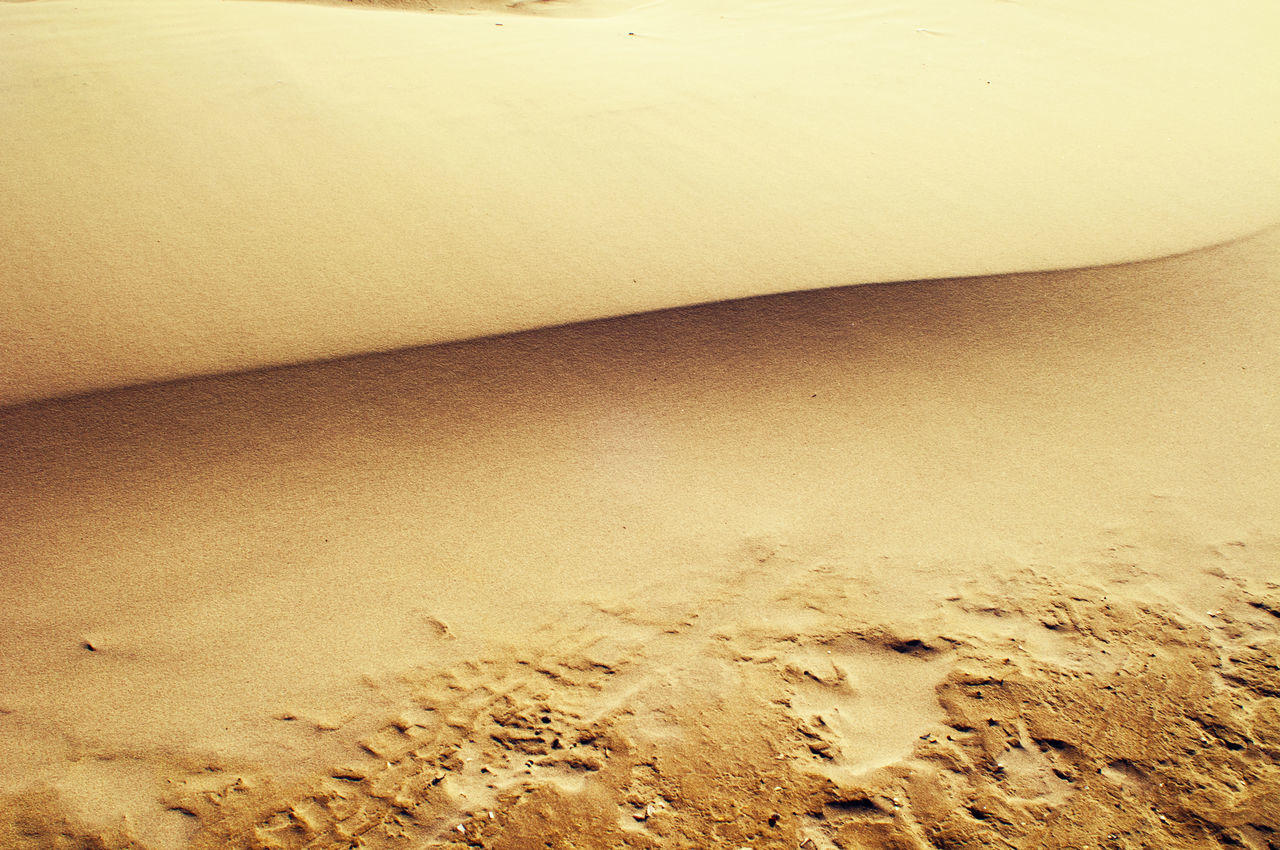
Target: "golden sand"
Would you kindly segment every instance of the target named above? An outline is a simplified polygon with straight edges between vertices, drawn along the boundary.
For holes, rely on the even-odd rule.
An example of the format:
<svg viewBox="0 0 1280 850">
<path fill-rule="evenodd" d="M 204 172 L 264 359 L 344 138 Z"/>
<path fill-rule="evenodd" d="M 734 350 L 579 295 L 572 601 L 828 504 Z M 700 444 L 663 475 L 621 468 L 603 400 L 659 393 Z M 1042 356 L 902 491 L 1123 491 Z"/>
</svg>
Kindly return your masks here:
<svg viewBox="0 0 1280 850">
<path fill-rule="evenodd" d="M 492 846 L 799 846 L 1081 846 L 1109 840 L 1196 848 L 1228 836 L 1265 848 L 1280 783 L 1277 554 L 1280 230 L 1229 247 L 1127 267 L 842 289 L 737 302 L 348 361 L 117 392 L 0 413 L 7 514 L 0 774 L 10 789 L 8 844 L 39 846 L 51 835 L 107 835 L 107 846 L 344 846 Z"/>
<path fill-rule="evenodd" d="M 1276 105 L 1270 5 L 986 3 L 580 6 L 431 11 L 297 3 L 39 0 L 0 8 L 0 217 L 0 585 L 0 848 L 685 848 L 1276 847 L 1280 813 L 1280 228 L 1256 230 L 1277 217 Z"/>
<path fill-rule="evenodd" d="M 811 0 L 798 4 L 671 0 L 599 17 L 444 13 L 234 0 L 47 0 L 0 6 L 3 165 L 0 169 L 0 405 L 138 383 L 404 347 L 731 298 L 838 285 L 1064 268 L 1144 259 L 1225 241 L 1280 220 L 1280 69 L 1274 51 L 1280 8 L 1268 0 L 1101 3 L 922 0 L 901 4 Z M 596 10 L 587 0 L 549 8 Z"/>
</svg>

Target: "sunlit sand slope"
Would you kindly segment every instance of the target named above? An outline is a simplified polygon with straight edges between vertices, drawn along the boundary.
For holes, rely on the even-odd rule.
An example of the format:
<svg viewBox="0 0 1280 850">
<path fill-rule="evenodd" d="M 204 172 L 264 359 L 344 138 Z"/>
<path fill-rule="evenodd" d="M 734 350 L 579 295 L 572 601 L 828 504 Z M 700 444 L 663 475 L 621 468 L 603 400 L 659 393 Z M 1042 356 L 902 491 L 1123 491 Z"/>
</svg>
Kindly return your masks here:
<svg viewBox="0 0 1280 850">
<path fill-rule="evenodd" d="M 115 392 L 0 411 L 0 847 L 528 848 L 815 847 L 823 848 L 1239 846 L 1264 850 L 1280 828 L 1280 434 L 1280 229 L 1242 243 L 1135 266 L 841 289 L 761 298 L 337 362 Z"/>
<path fill-rule="evenodd" d="M 197 0 L 49 0 L 0 6 L 0 404 L 140 382 L 401 347 L 734 297 L 835 285 L 1112 263 L 1190 249 L 1254 230 L 1280 215 L 1280 78 L 1274 53 L 1280 10 L 1271 1 L 1101 3 L 922 0 L 906 3 L 661 2 L 524 4 L 515 15 L 500 4 L 441 2 L 451 13 L 338 5 Z"/>
</svg>

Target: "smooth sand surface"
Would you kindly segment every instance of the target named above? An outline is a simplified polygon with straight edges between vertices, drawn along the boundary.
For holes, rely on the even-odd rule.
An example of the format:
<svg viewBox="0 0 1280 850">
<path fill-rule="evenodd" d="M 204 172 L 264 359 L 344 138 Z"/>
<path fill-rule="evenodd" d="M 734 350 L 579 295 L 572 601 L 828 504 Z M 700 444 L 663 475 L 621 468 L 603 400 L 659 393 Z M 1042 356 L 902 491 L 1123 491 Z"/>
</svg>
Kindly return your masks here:
<svg viewBox="0 0 1280 850">
<path fill-rule="evenodd" d="M 837 289 L 719 304 L 386 355 L 115 392 L 0 412 L 0 451 L 5 459 L 0 705 L 1 844 L 22 847 L 99 835 L 107 847 L 649 847 L 1210 846 L 1229 839 L 1261 849 L 1280 825 L 1280 593 L 1275 566 L 1280 555 L 1280 229 L 1235 244 L 1153 262 L 1109 268 Z"/>
<path fill-rule="evenodd" d="M 668 0 L 632 6 L 591 1 L 524 4 L 514 15 L 501 3 L 440 2 L 445 7 L 489 6 L 490 12 L 460 14 L 315 4 L 234 0 L 43 0 L 0 5 L 0 365 L 0 405 L 149 381 L 412 346 L 729 298 L 828 286 L 1084 266 L 1156 257 L 1234 238 L 1280 219 L 1280 81 L 1275 54 L 1280 8 L 1269 0 L 1101 3 L 916 0 L 905 2 Z"/>
</svg>

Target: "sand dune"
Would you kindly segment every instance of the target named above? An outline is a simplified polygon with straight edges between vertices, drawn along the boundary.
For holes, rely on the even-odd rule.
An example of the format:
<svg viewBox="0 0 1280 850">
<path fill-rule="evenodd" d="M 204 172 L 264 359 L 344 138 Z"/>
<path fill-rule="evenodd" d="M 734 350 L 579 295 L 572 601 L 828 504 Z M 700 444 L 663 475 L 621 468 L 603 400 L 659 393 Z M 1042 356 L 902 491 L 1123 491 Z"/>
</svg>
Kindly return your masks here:
<svg viewBox="0 0 1280 850">
<path fill-rule="evenodd" d="M 0 846 L 7 848 L 800 848 L 1277 847 L 1280 804 L 1280 221 L 1280 8 L 1271 3 L 843 2 L 305 2 L 242 0 L 41 0 L 0 4 L 0 725 Z"/>
<path fill-rule="evenodd" d="M 123 391 L 0 412 L 5 518 L 0 736 L 1 844 L 22 847 L 101 839 L 107 847 L 528 847 L 956 847 L 1211 846 L 1224 841 L 1264 849 L 1280 825 L 1277 535 L 1280 230 L 1229 246 L 1134 266 L 843 289 L 763 298 L 346 361 Z"/>
<path fill-rule="evenodd" d="M 0 405 L 131 384 L 404 347 L 730 298 L 837 285 L 1073 267 L 1152 258 L 1241 236 L 1280 218 L 1280 80 L 1273 51 L 1280 13 L 1272 2 L 1106 4 L 1051 2 L 774 3 L 673 0 L 624 9 L 574 2 L 545 7 L 565 14 L 465 14 L 224 0 L 53 0 L 0 6 L 0 77 L 3 81 L 0 272 Z"/>
</svg>

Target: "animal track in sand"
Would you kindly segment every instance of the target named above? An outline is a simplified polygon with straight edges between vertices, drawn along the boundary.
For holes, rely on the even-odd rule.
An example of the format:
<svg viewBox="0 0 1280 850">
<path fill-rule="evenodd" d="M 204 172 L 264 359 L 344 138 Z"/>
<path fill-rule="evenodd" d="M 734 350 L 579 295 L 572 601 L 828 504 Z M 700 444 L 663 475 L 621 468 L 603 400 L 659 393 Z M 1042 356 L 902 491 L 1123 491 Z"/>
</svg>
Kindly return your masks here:
<svg viewBox="0 0 1280 850">
<path fill-rule="evenodd" d="M 596 606 L 573 612 L 520 648 L 404 675 L 408 697 L 399 710 L 360 734 L 358 746 L 323 772 L 287 785 L 243 771 L 190 772 L 166 803 L 200 825 L 193 846 L 285 848 L 643 848 L 688 847 L 847 848 L 1160 846 L 1174 848 L 1229 845 L 1266 850 L 1280 824 L 1280 678 L 1273 644 L 1280 632 L 1274 588 L 1253 585 L 1224 616 L 1198 623 L 1181 612 L 1095 584 L 1066 582 L 1041 569 L 1007 573 L 992 597 L 969 587 L 926 624 L 860 621 L 852 567 L 810 561 L 780 549 L 731 559 L 719 574 L 667 606 Z M 1040 629 L 1060 651 L 1043 658 L 1028 639 Z M 122 836 L 104 847 L 139 847 Z"/>
<path fill-rule="evenodd" d="M 818 759 L 818 769 L 837 783 L 908 757 L 919 737 L 940 727 L 943 715 L 934 690 L 948 670 L 945 654 L 937 651 L 918 654 L 870 645 L 845 637 L 782 655 L 783 675 L 791 692 L 790 707 L 797 716 L 807 749 Z M 926 646 L 916 639 L 914 646 Z"/>
</svg>

